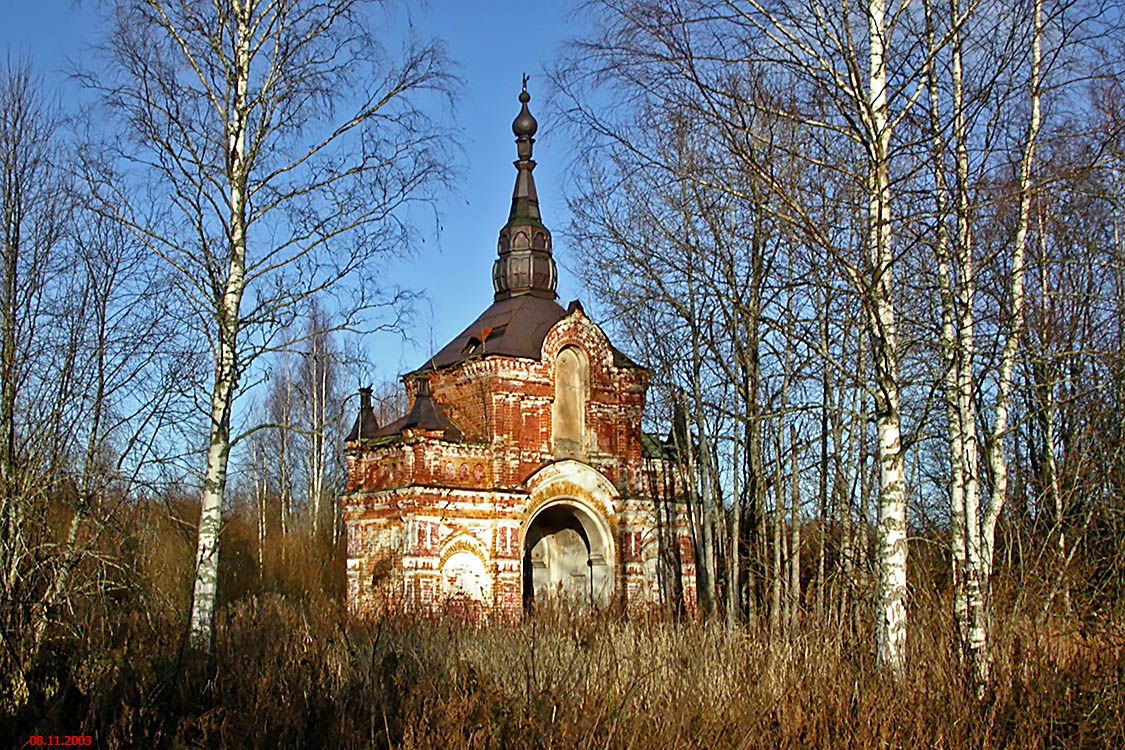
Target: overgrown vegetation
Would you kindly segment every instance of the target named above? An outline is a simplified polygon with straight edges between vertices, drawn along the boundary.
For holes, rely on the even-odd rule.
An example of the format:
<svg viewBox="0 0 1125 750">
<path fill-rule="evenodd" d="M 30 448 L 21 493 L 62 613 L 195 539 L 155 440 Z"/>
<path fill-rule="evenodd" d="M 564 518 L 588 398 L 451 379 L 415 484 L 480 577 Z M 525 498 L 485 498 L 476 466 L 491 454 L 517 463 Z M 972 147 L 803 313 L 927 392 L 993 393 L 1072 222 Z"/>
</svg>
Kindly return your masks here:
<svg viewBox="0 0 1125 750">
<path fill-rule="evenodd" d="M 817 616 L 811 603 L 799 626 L 782 637 L 763 629 L 671 621 L 661 616 L 626 620 L 618 613 L 544 612 L 524 623 L 491 623 L 477 629 L 458 621 L 387 619 L 359 622 L 345 611 L 338 588 L 340 553 L 297 533 L 265 550 L 266 569 L 258 569 L 254 524 L 236 514 L 224 532 L 225 568 L 213 666 L 182 648 L 193 539 L 179 524 L 140 518 L 126 546 L 136 551 L 115 605 L 78 615 L 75 629 L 58 629 L 28 678 L 33 698 L 18 714 L 5 717 L 0 733 L 21 745 L 32 735 L 91 735 L 96 747 L 471 747 L 476 748 L 667 747 L 1111 747 L 1125 744 L 1125 627 L 1122 613 L 1075 604 L 1075 611 L 1044 616 L 1037 587 L 998 587 L 995 664 L 990 689 L 978 699 L 954 645 L 948 588 L 939 559 L 914 565 L 908 669 L 900 681 L 876 664 L 870 620 L 863 611 Z"/>
</svg>

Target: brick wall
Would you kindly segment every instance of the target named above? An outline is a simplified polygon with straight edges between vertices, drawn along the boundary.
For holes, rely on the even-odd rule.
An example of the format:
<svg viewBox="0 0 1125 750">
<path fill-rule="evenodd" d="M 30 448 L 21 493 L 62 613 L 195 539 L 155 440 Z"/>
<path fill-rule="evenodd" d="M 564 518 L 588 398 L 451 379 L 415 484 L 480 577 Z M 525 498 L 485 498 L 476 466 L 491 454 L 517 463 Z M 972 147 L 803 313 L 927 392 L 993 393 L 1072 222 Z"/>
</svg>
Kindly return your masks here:
<svg viewBox="0 0 1125 750">
<path fill-rule="evenodd" d="M 521 534 L 534 510 L 524 482 L 555 460 L 551 425 L 554 394 L 554 360 L 565 346 L 580 346 L 588 361 L 588 390 L 585 401 L 582 461 L 606 477 L 623 499 L 611 510 L 616 559 L 612 561 L 618 596 L 624 596 L 631 609 L 660 598 L 655 576 L 655 512 L 651 463 L 642 457 L 641 422 L 649 374 L 641 368 L 615 366 L 610 342 L 578 309 L 558 323 L 545 338 L 541 362 L 493 355 L 435 372 L 409 376 L 403 381 L 412 406 L 419 377 L 429 377 L 432 397 L 464 435 L 464 442 L 447 442 L 438 435 L 416 435 L 377 448 L 349 445 L 344 513 L 348 537 L 347 593 L 350 604 L 359 611 L 401 610 L 448 611 L 475 621 L 487 616 L 519 618 L 523 610 Z M 443 567 L 453 548 L 477 558 L 487 580 L 479 582 L 488 600 L 477 603 L 443 598 Z M 694 570 L 690 548 L 681 552 L 686 597 L 694 609 Z"/>
</svg>

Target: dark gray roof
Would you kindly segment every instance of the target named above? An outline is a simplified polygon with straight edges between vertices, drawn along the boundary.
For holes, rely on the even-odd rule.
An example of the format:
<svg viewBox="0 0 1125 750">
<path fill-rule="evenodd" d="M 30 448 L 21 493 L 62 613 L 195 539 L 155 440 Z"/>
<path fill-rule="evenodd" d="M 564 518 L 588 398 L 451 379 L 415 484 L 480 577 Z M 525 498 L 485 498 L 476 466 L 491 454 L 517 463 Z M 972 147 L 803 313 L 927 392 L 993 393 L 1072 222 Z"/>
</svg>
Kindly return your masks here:
<svg viewBox="0 0 1125 750">
<path fill-rule="evenodd" d="M 657 436 L 649 433 L 642 432 L 641 439 L 642 454 L 644 458 L 651 459 L 662 459 L 672 461 L 678 461 L 678 452 L 675 446 L 671 441 L 663 440 Z"/>
<path fill-rule="evenodd" d="M 380 429 L 380 427 L 371 407 L 365 409 L 361 409 L 350 431 L 344 440 L 347 442 L 374 437 Z"/>
<path fill-rule="evenodd" d="M 474 321 L 419 369 L 438 369 L 486 354 L 535 359 L 539 359 L 543 341 L 548 331 L 567 313 L 555 300 L 529 295 L 520 295 L 494 302 Z"/>
<path fill-rule="evenodd" d="M 441 408 L 431 397 L 428 379 L 423 378 L 418 381 L 418 388 L 413 406 L 407 415 L 391 422 L 378 431 L 377 436 L 382 437 L 400 434 L 407 429 L 419 429 L 429 431 L 442 431 L 445 440 L 460 441 L 463 437 L 462 432 L 450 421 Z"/>
<path fill-rule="evenodd" d="M 415 372 L 439 369 L 486 355 L 495 355 L 540 360 L 543 340 L 551 328 L 569 313 L 554 300 L 526 294 L 495 301 L 470 325 Z M 625 355 L 611 346 L 615 367 L 640 367 Z M 570 310 L 575 309 L 576 301 L 571 303 Z"/>
</svg>

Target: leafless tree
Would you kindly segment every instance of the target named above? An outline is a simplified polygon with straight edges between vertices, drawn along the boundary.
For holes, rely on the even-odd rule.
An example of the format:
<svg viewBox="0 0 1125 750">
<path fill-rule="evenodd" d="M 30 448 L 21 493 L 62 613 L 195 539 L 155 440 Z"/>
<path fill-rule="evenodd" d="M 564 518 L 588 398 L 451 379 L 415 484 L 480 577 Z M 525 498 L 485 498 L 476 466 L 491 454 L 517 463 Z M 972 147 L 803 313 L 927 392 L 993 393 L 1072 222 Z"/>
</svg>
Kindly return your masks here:
<svg viewBox="0 0 1125 750">
<path fill-rule="evenodd" d="M 0 88 L 0 186 L 3 192 L 3 282 L 0 312 L 0 563 L 2 567 L 4 661 L 16 702 L 26 701 L 28 686 L 22 677 L 31 654 L 20 654 L 20 644 L 15 643 L 17 628 L 29 626 L 27 615 L 21 616 L 22 600 L 33 595 L 27 578 L 37 539 L 35 498 L 29 492 L 35 487 L 34 474 L 24 466 L 22 443 L 29 431 L 21 428 L 19 410 L 33 374 L 31 366 L 36 344 L 41 340 L 36 333 L 46 314 L 47 283 L 59 270 L 57 256 L 61 253 L 69 204 L 60 171 L 50 158 L 59 140 L 60 115 L 41 94 L 28 65 L 8 63 L 3 67 Z"/>
<path fill-rule="evenodd" d="M 102 211 L 120 221 L 173 269 L 212 355 L 213 373 L 206 411 L 207 434 L 190 633 L 194 646 L 211 648 L 223 499 L 231 447 L 239 438 L 232 434 L 232 408 L 247 374 L 261 354 L 293 343 L 283 340 L 290 321 L 313 294 L 332 292 L 340 303 L 345 325 L 389 301 L 377 275 L 380 256 L 403 249 L 408 235 L 402 210 L 446 176 L 445 142 L 421 107 L 430 96 L 445 92 L 449 82 L 440 45 L 413 42 L 396 57 L 383 50 L 374 30 L 378 4 L 356 0 L 332 3 L 235 0 L 206 4 L 175 0 L 119 0 L 112 4 L 114 25 L 106 46 L 106 72 L 90 80 L 123 130 L 119 156 L 137 179 L 148 181 L 152 199 L 167 210 L 154 222 L 133 212 L 115 184 L 102 181 L 97 192 Z"/>
<path fill-rule="evenodd" d="M 181 348 L 177 318 L 168 304 L 168 276 L 152 266 L 150 256 L 117 225 L 88 210 L 83 188 L 71 175 L 76 144 L 62 134 L 62 119 L 26 65 L 7 65 L 0 80 L 0 158 L 2 162 L 5 274 L 0 319 L 4 333 L 1 362 L 4 446 L 2 551 L 4 570 L 0 619 L 7 692 L 18 704 L 30 697 L 26 677 L 47 641 L 64 625 L 61 614 L 103 596 L 119 577 L 108 536 L 130 491 L 147 480 L 162 457 L 157 449 L 165 428 L 178 414 L 174 385 L 192 358 Z"/>
<path fill-rule="evenodd" d="M 320 535 L 324 525 L 324 513 L 342 488 L 339 462 L 332 459 L 343 439 L 341 423 L 343 414 L 338 389 L 340 354 L 335 350 L 331 335 L 331 326 L 325 313 L 313 300 L 307 315 L 307 333 L 300 352 L 301 356 L 297 384 L 302 406 L 300 433 L 305 447 L 307 489 L 306 499 L 313 535 Z"/>
<path fill-rule="evenodd" d="M 1053 187 L 1039 164 L 1045 107 L 1068 99 L 1081 100 L 1084 75 L 1073 68 L 1101 27 L 1097 10 L 1074 2 L 1047 4 L 1036 2 L 980 5 L 974 3 L 924 4 L 929 50 L 927 64 L 928 134 L 932 145 L 931 166 L 921 192 L 933 195 L 932 221 L 921 212 L 917 224 L 934 249 L 935 286 L 941 323 L 940 348 L 949 459 L 949 487 L 954 613 L 960 639 L 981 687 L 988 682 L 991 662 L 992 583 L 999 522 L 1010 496 L 1009 479 L 1014 433 L 1022 428 L 1011 416 L 1018 407 L 1019 371 L 1031 354 L 1025 343 L 1027 311 L 1052 307 L 1050 283 L 1029 278 L 1030 260 L 1049 251 L 1044 219 L 1050 193 L 1066 183 L 1082 182 L 1091 164 L 1071 158 L 1071 171 Z M 1055 388 L 1050 367 L 1033 366 L 1030 371 L 1040 376 L 1038 419 L 1048 445 L 1056 445 Z M 1049 497 L 1061 497 L 1054 450 L 1044 452 Z M 1058 150 L 1075 136 L 1056 126 L 1047 131 Z M 1090 299 L 1089 290 L 1075 290 L 1075 299 Z M 1045 272 L 1051 261 L 1043 256 L 1038 270 Z M 1046 297 L 1029 299 L 1028 287 Z"/>
</svg>

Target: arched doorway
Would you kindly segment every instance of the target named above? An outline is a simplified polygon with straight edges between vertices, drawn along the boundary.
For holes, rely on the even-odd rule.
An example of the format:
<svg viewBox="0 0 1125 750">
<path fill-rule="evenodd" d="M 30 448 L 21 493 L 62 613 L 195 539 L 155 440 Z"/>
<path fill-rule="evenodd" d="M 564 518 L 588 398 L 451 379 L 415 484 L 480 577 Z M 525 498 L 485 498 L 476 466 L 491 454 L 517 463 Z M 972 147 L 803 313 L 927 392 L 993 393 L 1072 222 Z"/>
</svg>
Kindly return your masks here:
<svg viewBox="0 0 1125 750">
<path fill-rule="evenodd" d="M 613 559 L 610 533 L 604 522 L 585 506 L 574 500 L 563 499 L 550 502 L 538 510 L 525 527 L 523 549 L 523 598 L 525 609 L 532 609 L 536 602 L 553 601 L 574 606 L 602 607 L 610 602 L 613 592 Z"/>
</svg>

